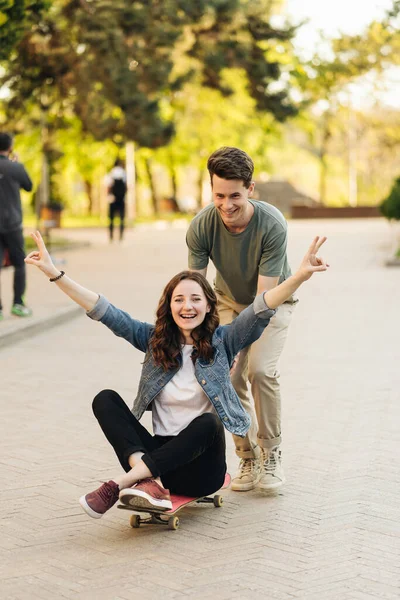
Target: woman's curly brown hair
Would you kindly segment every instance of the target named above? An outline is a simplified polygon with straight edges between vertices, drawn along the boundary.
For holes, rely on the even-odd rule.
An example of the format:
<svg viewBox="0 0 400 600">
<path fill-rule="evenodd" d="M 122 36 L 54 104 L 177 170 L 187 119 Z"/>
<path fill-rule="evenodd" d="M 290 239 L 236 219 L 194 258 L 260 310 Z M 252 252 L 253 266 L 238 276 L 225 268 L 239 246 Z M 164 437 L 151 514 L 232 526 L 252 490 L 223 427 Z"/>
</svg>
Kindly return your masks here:
<svg viewBox="0 0 400 600">
<path fill-rule="evenodd" d="M 219 323 L 219 318 L 217 308 L 217 298 L 212 288 L 206 279 L 199 273 L 186 270 L 174 276 L 166 286 L 160 299 L 156 314 L 155 328 L 150 341 L 151 349 L 155 364 L 159 365 L 166 371 L 180 366 L 179 358 L 182 346 L 182 335 L 172 316 L 170 305 L 173 292 L 179 283 L 187 278 L 198 283 L 203 291 L 210 309 L 202 323 L 192 331 L 194 346 L 193 360 L 200 358 L 204 360 L 212 360 L 214 355 L 212 344 L 212 336 Z"/>
</svg>

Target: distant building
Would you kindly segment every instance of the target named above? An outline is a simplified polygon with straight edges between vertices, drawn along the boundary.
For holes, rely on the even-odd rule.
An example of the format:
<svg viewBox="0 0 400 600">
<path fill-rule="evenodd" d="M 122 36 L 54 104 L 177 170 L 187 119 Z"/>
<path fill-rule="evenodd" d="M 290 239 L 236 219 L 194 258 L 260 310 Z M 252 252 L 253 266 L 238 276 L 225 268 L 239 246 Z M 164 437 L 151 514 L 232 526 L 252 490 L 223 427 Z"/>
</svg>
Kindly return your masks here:
<svg viewBox="0 0 400 600">
<path fill-rule="evenodd" d="M 288 180 L 277 180 L 261 181 L 256 181 L 254 196 L 254 199 L 266 202 L 278 208 L 285 215 L 290 216 L 292 207 L 300 205 L 310 207 L 316 207 L 321 206 L 319 202 L 295 188 Z"/>
</svg>

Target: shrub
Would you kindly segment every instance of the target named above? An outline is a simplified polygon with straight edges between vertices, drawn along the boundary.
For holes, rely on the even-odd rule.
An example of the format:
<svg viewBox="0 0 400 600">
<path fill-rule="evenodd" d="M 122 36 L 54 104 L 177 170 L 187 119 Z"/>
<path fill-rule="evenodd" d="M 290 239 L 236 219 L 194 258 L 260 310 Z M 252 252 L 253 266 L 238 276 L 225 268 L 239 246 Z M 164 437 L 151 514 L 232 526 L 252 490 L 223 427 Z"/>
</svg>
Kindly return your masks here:
<svg viewBox="0 0 400 600">
<path fill-rule="evenodd" d="M 394 219 L 396 220 L 400 220 L 400 176 L 395 181 L 391 190 L 389 194 L 386 199 L 384 199 L 380 206 L 380 210 L 385 217 L 390 220 Z"/>
</svg>

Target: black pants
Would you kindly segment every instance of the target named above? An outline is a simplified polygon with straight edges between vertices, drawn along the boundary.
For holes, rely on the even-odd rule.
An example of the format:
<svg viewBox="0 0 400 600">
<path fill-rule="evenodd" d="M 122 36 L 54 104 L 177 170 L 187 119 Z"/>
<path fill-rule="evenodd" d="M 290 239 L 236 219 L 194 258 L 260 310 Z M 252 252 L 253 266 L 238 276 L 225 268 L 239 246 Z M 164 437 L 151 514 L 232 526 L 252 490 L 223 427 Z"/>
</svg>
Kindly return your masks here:
<svg viewBox="0 0 400 600">
<path fill-rule="evenodd" d="M 5 233 L 0 233 L 0 270 L 3 262 L 4 250 L 7 249 L 9 255 L 10 261 L 14 268 L 14 284 L 13 288 L 14 294 L 14 304 L 23 304 L 23 297 L 26 285 L 26 275 L 24 257 L 25 259 L 24 242 L 22 229 L 17 229 L 17 230 Z M 2 308 L 1 299 L 0 300 L 0 309 Z"/>
<path fill-rule="evenodd" d="M 118 393 L 111 390 L 103 390 L 93 400 L 93 411 L 106 437 L 113 447 L 124 470 L 128 472 L 131 468 L 128 462 L 129 456 L 135 452 L 144 452 L 142 459 L 154 477 L 161 477 L 164 486 L 173 493 L 198 497 L 211 494 L 222 487 L 226 471 L 225 450 L 225 435 L 223 426 L 217 416 L 207 413 L 196 418 L 182 431 L 176 436 L 152 436 L 133 415 Z"/>
<path fill-rule="evenodd" d="M 110 221 L 109 225 L 110 239 L 113 240 L 114 222 L 114 218 L 119 215 L 120 222 L 119 226 L 120 232 L 120 241 L 123 237 L 124 228 L 125 210 L 125 202 L 112 202 L 109 206 L 109 217 Z"/>
</svg>

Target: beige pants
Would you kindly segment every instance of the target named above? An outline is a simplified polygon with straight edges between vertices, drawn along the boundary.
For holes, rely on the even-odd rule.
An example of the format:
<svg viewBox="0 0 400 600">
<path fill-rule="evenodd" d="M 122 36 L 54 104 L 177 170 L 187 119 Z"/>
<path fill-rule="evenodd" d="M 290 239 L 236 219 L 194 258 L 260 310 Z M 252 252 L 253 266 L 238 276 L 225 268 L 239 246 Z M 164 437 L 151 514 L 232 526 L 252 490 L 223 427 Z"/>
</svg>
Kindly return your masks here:
<svg viewBox="0 0 400 600">
<path fill-rule="evenodd" d="M 241 351 L 236 367 L 232 375 L 232 383 L 245 409 L 251 417 L 252 423 L 251 428 L 244 438 L 233 435 L 237 455 L 242 458 L 251 458 L 259 455 L 259 447 L 270 448 L 281 443 L 281 399 L 279 379 L 280 375 L 277 369 L 277 365 L 285 343 L 295 304 L 285 303 L 279 307 L 260 338 L 250 346 Z M 221 325 L 229 324 L 246 306 L 238 304 L 226 296 L 218 294 L 218 307 Z M 247 379 L 250 383 L 252 395 L 254 400 L 254 407 L 248 396 Z"/>
</svg>

